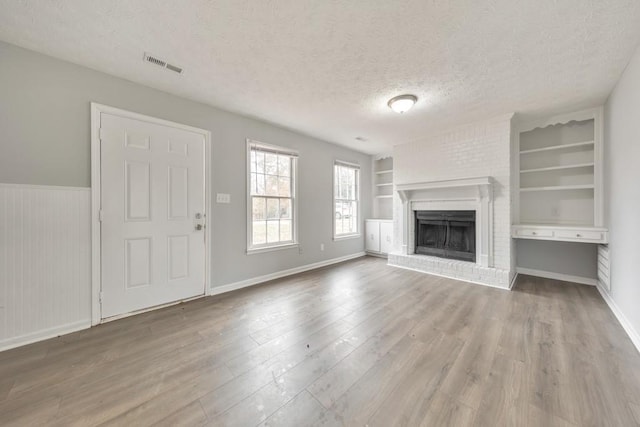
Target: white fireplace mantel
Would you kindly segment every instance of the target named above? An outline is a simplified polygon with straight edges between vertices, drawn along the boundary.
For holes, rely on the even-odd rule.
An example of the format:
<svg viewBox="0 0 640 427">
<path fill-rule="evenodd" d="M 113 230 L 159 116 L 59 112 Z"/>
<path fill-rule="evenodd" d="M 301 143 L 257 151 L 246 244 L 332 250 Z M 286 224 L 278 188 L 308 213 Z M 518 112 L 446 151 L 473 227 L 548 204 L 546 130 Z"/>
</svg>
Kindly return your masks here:
<svg viewBox="0 0 640 427">
<path fill-rule="evenodd" d="M 403 204 L 403 220 L 402 251 L 404 255 L 411 255 L 415 253 L 415 229 L 414 210 L 476 210 L 476 264 L 485 267 L 493 267 L 493 179 L 488 176 L 481 177 L 403 184 L 398 184 L 395 188 Z"/>
</svg>

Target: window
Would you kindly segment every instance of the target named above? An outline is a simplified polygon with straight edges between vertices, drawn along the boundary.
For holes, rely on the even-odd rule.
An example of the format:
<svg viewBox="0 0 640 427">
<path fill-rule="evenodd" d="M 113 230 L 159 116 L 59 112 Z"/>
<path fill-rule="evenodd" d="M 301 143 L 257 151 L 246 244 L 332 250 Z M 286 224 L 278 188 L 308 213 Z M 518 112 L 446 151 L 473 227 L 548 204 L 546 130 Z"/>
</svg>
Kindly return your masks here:
<svg viewBox="0 0 640 427">
<path fill-rule="evenodd" d="M 334 165 L 334 237 L 338 238 L 353 235 L 358 235 L 359 213 L 359 165 L 336 161 Z"/>
<path fill-rule="evenodd" d="M 248 141 L 248 168 L 249 174 L 248 187 L 248 251 L 269 248 L 290 246 L 297 243 L 296 222 L 296 186 L 297 154 L 284 148 L 264 144 L 253 141 Z"/>
</svg>

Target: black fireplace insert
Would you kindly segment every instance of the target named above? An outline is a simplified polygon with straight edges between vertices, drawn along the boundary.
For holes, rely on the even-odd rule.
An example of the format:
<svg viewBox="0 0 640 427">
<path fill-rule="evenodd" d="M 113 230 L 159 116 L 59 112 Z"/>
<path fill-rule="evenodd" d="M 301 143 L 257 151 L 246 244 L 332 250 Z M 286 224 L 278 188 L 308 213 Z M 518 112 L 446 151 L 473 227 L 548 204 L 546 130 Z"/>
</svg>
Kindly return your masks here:
<svg viewBox="0 0 640 427">
<path fill-rule="evenodd" d="M 415 253 L 452 259 L 476 262 L 476 249 L 475 245 L 476 233 L 475 227 L 476 217 L 476 211 L 415 211 Z"/>
</svg>

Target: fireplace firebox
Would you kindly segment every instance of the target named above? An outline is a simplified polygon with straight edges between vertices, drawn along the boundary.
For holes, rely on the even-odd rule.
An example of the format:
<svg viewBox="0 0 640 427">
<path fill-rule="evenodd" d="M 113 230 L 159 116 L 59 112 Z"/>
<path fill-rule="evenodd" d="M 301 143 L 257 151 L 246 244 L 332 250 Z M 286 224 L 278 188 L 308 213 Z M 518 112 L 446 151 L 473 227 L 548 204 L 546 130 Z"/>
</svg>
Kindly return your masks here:
<svg viewBox="0 0 640 427">
<path fill-rule="evenodd" d="M 476 235 L 475 227 L 476 217 L 476 211 L 415 211 L 415 253 L 444 258 L 476 262 L 476 249 L 475 245 Z"/>
</svg>

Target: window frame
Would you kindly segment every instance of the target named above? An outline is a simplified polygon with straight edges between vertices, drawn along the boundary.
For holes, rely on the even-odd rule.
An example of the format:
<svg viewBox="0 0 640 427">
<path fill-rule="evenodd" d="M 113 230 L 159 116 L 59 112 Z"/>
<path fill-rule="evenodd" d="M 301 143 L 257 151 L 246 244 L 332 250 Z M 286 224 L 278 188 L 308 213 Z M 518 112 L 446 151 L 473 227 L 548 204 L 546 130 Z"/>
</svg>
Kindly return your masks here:
<svg viewBox="0 0 640 427">
<path fill-rule="evenodd" d="M 299 246 L 298 235 L 298 165 L 299 155 L 297 151 L 289 148 L 265 143 L 250 139 L 246 139 L 246 171 L 245 175 L 246 183 L 247 225 L 246 229 L 247 235 L 247 239 L 246 254 L 253 254 L 285 249 L 294 248 Z M 253 147 L 261 148 L 265 151 L 269 151 L 277 154 L 291 156 L 291 202 L 292 240 L 287 242 L 269 243 L 254 245 L 252 241 L 253 233 L 253 216 L 251 186 L 251 153 Z"/>
<path fill-rule="evenodd" d="M 333 230 L 332 232 L 334 241 L 357 238 L 362 237 L 361 210 L 361 200 L 360 196 L 361 186 L 361 181 L 360 177 L 361 173 L 361 168 L 359 164 L 336 159 L 333 161 L 332 178 L 332 190 L 333 194 L 332 203 L 332 218 Z M 357 209 L 356 226 L 356 232 L 336 234 L 336 217 L 335 213 L 337 197 L 336 190 L 336 166 L 348 167 L 356 170 L 356 189 L 355 193 L 356 197 L 355 201 Z"/>
</svg>

